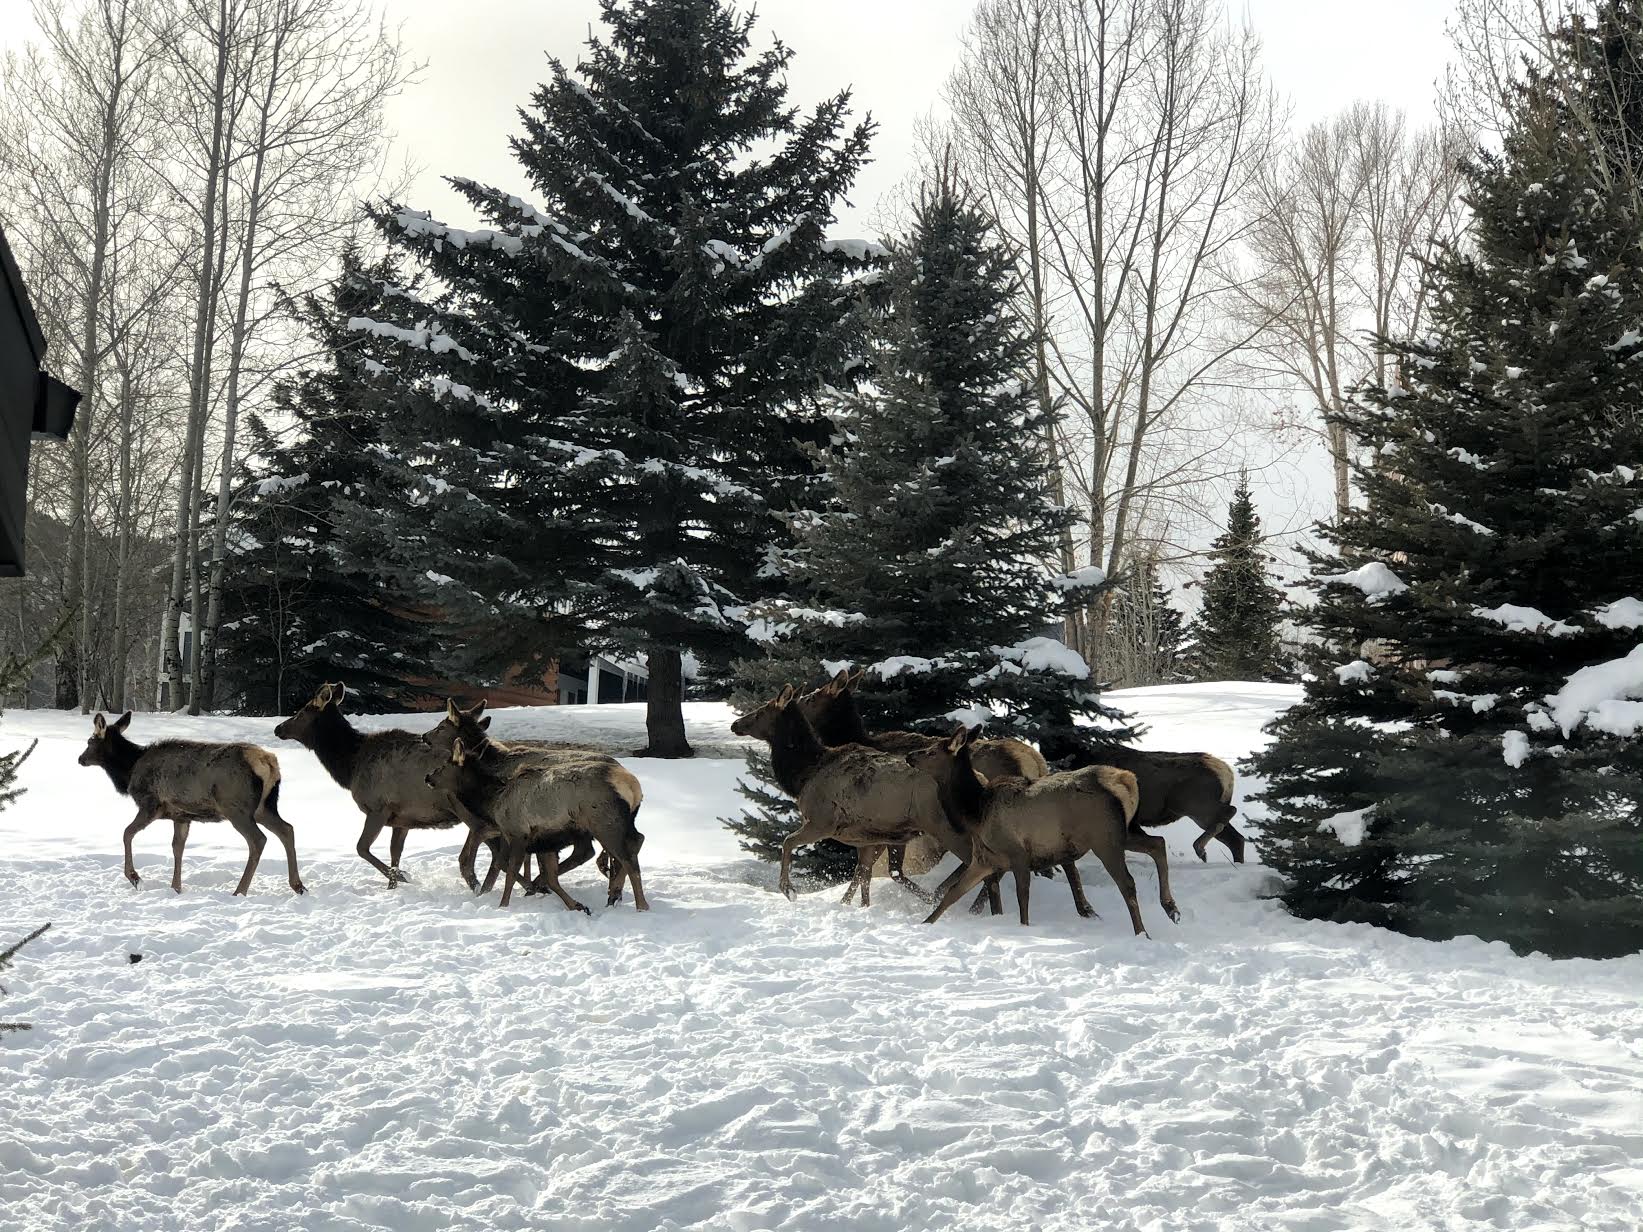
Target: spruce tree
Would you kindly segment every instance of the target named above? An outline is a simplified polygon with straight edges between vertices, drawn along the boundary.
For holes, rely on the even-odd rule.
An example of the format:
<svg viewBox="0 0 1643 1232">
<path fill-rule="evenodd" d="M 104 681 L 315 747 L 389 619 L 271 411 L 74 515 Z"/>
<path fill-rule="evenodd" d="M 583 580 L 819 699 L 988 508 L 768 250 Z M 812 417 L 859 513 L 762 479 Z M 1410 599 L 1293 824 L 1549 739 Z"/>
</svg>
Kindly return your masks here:
<svg viewBox="0 0 1643 1232">
<path fill-rule="evenodd" d="M 1192 672 L 1198 680 L 1270 680 L 1283 676 L 1279 629 L 1282 594 L 1269 580 L 1260 524 L 1246 476 L 1242 476 L 1228 508 L 1227 526 L 1214 542 L 1209 556 L 1213 563 L 1202 584 L 1202 606 L 1192 625 Z"/>
<path fill-rule="evenodd" d="M 1501 151 L 1475 154 L 1465 171 L 1474 216 L 1466 244 L 1441 251 L 1435 261 L 1430 337 L 1381 342 L 1399 374 L 1394 386 L 1367 389 L 1344 421 L 1371 458 L 1356 472 L 1367 503 L 1327 530 L 1338 556 L 1313 555 L 1311 626 L 1322 643 L 1303 702 L 1273 724 L 1275 742 L 1251 763 L 1268 781 L 1262 857 L 1287 877 L 1284 902 L 1299 915 L 1379 923 L 1431 938 L 1471 934 L 1557 955 L 1609 956 L 1643 948 L 1643 748 L 1635 738 L 1643 689 L 1638 630 L 1643 620 L 1643 421 L 1643 235 L 1638 170 L 1594 143 L 1610 126 L 1566 123 L 1571 112 L 1613 119 L 1612 103 L 1638 93 L 1643 33 L 1637 4 L 1604 5 L 1591 25 L 1568 24 L 1552 65 L 1520 89 Z"/>
<path fill-rule="evenodd" d="M 1101 662 L 1113 664 L 1111 675 L 1129 685 L 1149 685 L 1177 681 L 1184 677 L 1188 637 L 1184 616 L 1172 603 L 1155 558 L 1142 554 L 1114 595 L 1109 625 L 1109 647 Z"/>
<path fill-rule="evenodd" d="M 773 587 L 766 558 L 785 532 L 779 514 L 808 502 L 813 470 L 803 445 L 820 441 L 824 423 L 815 399 L 826 381 L 843 382 L 869 248 L 828 241 L 825 231 L 865 156 L 871 125 L 850 123 L 847 92 L 802 115 L 787 102 L 787 48 L 749 54 L 753 17 L 719 0 L 600 0 L 604 28 L 573 72 L 551 60 L 551 79 L 535 92 L 512 148 L 539 203 L 464 179 L 452 181 L 491 227 L 461 231 L 399 204 L 375 211 L 387 240 L 425 264 L 445 290 L 439 297 L 395 301 L 355 328 L 399 342 L 401 355 L 386 364 L 404 389 L 405 410 L 391 448 L 405 487 L 418 478 L 441 485 L 416 509 L 396 508 L 384 555 L 398 561 L 408 584 L 428 574 L 440 608 L 464 613 L 484 635 L 463 639 L 475 667 L 494 674 L 572 649 L 605 648 L 647 658 L 649 754 L 688 755 L 682 716 L 683 656 L 688 650 L 711 668 L 748 650 L 743 612 Z"/>
<path fill-rule="evenodd" d="M 276 386 L 271 413 L 250 415 L 240 498 L 232 505 L 231 557 L 226 573 L 219 659 L 237 709 L 256 714 L 285 713 L 308 700 L 323 682 L 343 681 L 365 709 L 399 709 L 422 690 L 410 681 L 432 675 L 437 613 L 418 609 L 417 593 L 396 589 L 392 578 L 373 568 L 369 539 L 372 517 L 361 508 L 388 489 L 381 444 L 397 411 L 392 386 L 385 387 L 367 344 L 379 341 L 346 328 L 349 320 L 376 311 L 387 293 L 407 293 L 391 260 L 367 265 L 352 248 L 343 254 L 341 272 L 324 297 L 312 295 L 291 308 L 324 360 Z"/>
<path fill-rule="evenodd" d="M 1052 636 L 1068 603 L 1086 601 L 1102 585 L 1095 571 L 1055 580 L 1048 570 L 1071 514 L 1052 503 L 1044 441 L 1046 425 L 1029 379 L 1033 341 L 1013 310 L 1018 291 L 1010 256 L 990 219 L 948 174 L 924 191 L 908 236 L 894 245 L 884 288 L 888 309 L 872 333 L 868 354 L 871 382 L 835 406 L 835 433 L 824 464 L 834 492 L 830 504 L 795 524 L 796 547 L 784 565 L 792 602 L 767 608 L 771 654 L 744 667 L 742 701 L 764 700 L 782 681 L 813 683 L 845 663 L 869 669 L 857 699 L 869 728 L 949 732 L 957 718 L 1061 752 L 1093 738 L 1076 720 L 1101 715 L 1117 725 L 1109 738 L 1127 737 L 1118 713 L 1102 705 L 1087 663 Z M 757 811 L 726 823 L 751 851 L 769 858 L 798 823 L 790 805 L 762 775 L 745 790 Z M 825 848 L 800 855 L 800 870 L 827 876 L 847 872 L 855 858 Z"/>
</svg>

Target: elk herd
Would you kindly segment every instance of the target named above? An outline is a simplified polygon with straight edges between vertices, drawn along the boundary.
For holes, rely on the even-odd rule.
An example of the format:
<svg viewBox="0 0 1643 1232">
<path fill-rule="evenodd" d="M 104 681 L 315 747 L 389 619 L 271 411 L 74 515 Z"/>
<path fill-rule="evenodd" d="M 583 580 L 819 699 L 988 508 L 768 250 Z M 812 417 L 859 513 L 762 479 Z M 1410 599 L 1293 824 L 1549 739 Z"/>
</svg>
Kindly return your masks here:
<svg viewBox="0 0 1643 1232">
<path fill-rule="evenodd" d="M 889 877 L 933 904 L 931 923 L 974 888 L 980 890 L 971 910 L 1001 913 L 1001 878 L 1011 873 L 1021 924 L 1027 925 L 1033 877 L 1061 871 L 1079 915 L 1093 917 L 1076 862 L 1092 854 L 1117 884 L 1136 934 L 1145 931 L 1136 886 L 1124 860 L 1128 850 L 1148 855 L 1156 865 L 1161 907 L 1172 920 L 1180 917 L 1170 889 L 1165 841 L 1146 830 L 1189 816 L 1203 829 L 1193 848 L 1201 860 L 1213 839 L 1242 863 L 1246 841 L 1232 825 L 1233 775 L 1227 763 L 1205 753 L 1159 753 L 1116 747 L 1075 754 L 1051 768 L 1037 750 L 1019 739 L 982 739 L 962 725 L 947 737 L 866 728 L 854 697 L 862 675 L 843 671 L 804 695 L 791 686 L 734 721 L 732 731 L 768 744 L 774 778 L 798 806 L 802 824 L 782 843 L 779 888 L 793 899 L 791 864 L 794 849 L 829 838 L 856 849 L 858 862 L 844 898 L 870 905 L 873 874 L 882 857 Z M 611 905 L 631 886 L 635 909 L 648 910 L 638 856 L 645 840 L 634 824 L 644 796 L 638 779 L 612 756 L 576 748 L 492 739 L 483 701 L 466 709 L 452 701 L 431 731 L 361 730 L 343 713 L 346 687 L 329 683 L 274 732 L 309 749 L 365 816 L 356 852 L 395 886 L 408 879 L 399 866 L 409 830 L 465 828 L 459 871 L 472 892 L 489 893 L 500 878 L 504 907 L 522 881 L 528 893 L 553 893 L 569 910 L 589 910 L 563 889 L 559 875 L 597 856 Z M 131 844 L 136 834 L 159 818 L 173 821 L 173 891 L 182 889 L 182 859 L 192 822 L 226 820 L 246 839 L 249 856 L 235 893 L 247 894 L 269 833 L 284 847 L 290 888 L 302 894 L 293 827 L 279 812 L 280 770 L 276 755 L 255 745 L 169 739 L 142 746 L 126 737 L 132 714 L 110 722 L 98 713 L 80 765 L 103 767 L 116 791 L 131 798 L 138 812 L 124 832 L 124 875 L 138 885 Z M 932 895 L 907 874 L 910 860 L 927 869 L 948 852 L 959 862 Z M 372 851 L 384 828 L 390 832 L 388 864 Z M 490 870 L 482 883 L 476 869 L 479 847 L 490 850 Z"/>
</svg>

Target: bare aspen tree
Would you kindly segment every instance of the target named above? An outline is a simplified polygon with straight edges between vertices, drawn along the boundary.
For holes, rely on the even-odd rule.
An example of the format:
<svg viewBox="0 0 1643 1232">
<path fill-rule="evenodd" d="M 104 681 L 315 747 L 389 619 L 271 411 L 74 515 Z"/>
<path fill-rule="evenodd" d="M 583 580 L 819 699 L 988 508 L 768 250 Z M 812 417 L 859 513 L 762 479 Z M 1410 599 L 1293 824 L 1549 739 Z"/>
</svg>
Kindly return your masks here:
<svg viewBox="0 0 1643 1232">
<path fill-rule="evenodd" d="M 1435 236 L 1452 234 L 1458 222 L 1458 150 L 1438 129 L 1409 134 L 1403 116 L 1382 104 L 1358 103 L 1329 120 L 1312 125 L 1272 158 L 1260 177 L 1249 234 L 1249 252 L 1255 271 L 1244 307 L 1246 318 L 1269 325 L 1248 357 L 1249 366 L 1285 388 L 1300 390 L 1309 412 L 1283 422 L 1321 437 L 1331 458 L 1336 513 L 1350 507 L 1351 442 L 1332 416 L 1342 410 L 1353 387 L 1369 377 L 1383 382 L 1390 377 L 1373 339 L 1418 328 L 1424 302 L 1419 260 Z"/>
<path fill-rule="evenodd" d="M 63 604 L 79 611 L 78 627 L 59 655 L 58 705 L 88 708 L 97 612 L 92 596 L 92 548 L 102 531 L 94 519 L 95 489 L 92 462 L 106 407 L 100 380 L 104 359 L 134 317 L 116 314 L 108 273 L 119 248 L 152 243 L 157 222 L 134 179 L 141 175 L 143 151 L 154 141 L 155 6 L 148 0 L 36 0 L 32 12 L 43 42 L 9 59 L 0 97 L 0 151 L 11 208 L 25 220 L 26 263 L 46 273 L 48 314 L 57 346 L 72 349 L 70 376 L 83 395 L 70 444 L 71 476 L 67 515 L 69 534 Z M 153 306 L 124 297 L 119 302 L 138 317 Z"/>
<path fill-rule="evenodd" d="M 1179 525 L 1205 513 L 1210 485 L 1239 464 L 1218 456 L 1242 422 L 1242 409 L 1216 389 L 1224 370 L 1256 331 L 1230 313 L 1244 277 L 1236 259 L 1248 221 L 1242 207 L 1276 132 L 1276 109 L 1259 67 L 1257 43 L 1248 31 L 1226 26 L 1220 6 L 1204 0 L 995 0 L 979 7 L 964 57 L 947 88 L 957 148 L 966 155 L 1020 253 L 1032 313 L 1047 337 L 1042 373 L 1047 395 L 1064 401 L 1071 411 L 1058 444 L 1069 496 L 1086 515 L 1079 557 L 1119 575 L 1132 563 L 1131 547 L 1149 519 Z M 1088 614 L 1079 649 L 1099 667 L 1106 601 Z"/>
</svg>

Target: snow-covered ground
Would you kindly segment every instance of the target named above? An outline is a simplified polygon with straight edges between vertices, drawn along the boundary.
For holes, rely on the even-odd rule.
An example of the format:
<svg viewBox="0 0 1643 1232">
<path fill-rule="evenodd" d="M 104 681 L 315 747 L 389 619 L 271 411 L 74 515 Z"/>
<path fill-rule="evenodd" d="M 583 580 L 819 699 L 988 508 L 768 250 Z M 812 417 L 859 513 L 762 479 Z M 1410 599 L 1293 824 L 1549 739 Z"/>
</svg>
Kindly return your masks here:
<svg viewBox="0 0 1643 1232">
<path fill-rule="evenodd" d="M 1033 928 L 956 912 L 926 929 L 921 906 L 885 885 L 868 911 L 840 907 L 832 890 L 789 903 L 774 892 L 774 869 L 746 858 L 716 820 L 737 807 L 735 757 L 627 762 L 643 781 L 647 915 L 603 906 L 591 868 L 570 874 L 566 886 L 596 907 L 591 919 L 533 897 L 505 912 L 464 892 L 455 869 L 456 833 L 412 835 L 406 858 L 414 883 L 394 891 L 353 854 L 358 814 L 305 750 L 272 741 L 272 720 L 136 718 L 130 734 L 255 738 L 278 748 L 309 895 L 292 897 L 271 843 L 249 900 L 230 899 L 245 850 L 227 826 L 195 826 L 180 898 L 168 891 L 169 828 L 158 822 L 138 842 L 139 889 L 120 877 L 119 835 L 131 812 L 99 772 L 74 765 L 89 726 L 79 715 L 11 712 L 0 723 L 0 748 L 39 736 L 23 800 L 0 816 L 0 941 L 54 922 L 8 974 L 0 1018 L 33 1020 L 34 1032 L 0 1037 L 0 1229 L 259 1230 L 1008 1228 L 1013 1229 L 1634 1229 L 1643 1223 L 1643 959 L 1556 963 L 1473 941 L 1429 944 L 1366 928 L 1298 922 L 1262 898 L 1270 872 L 1190 857 L 1191 823 L 1168 832 L 1183 922 L 1172 926 L 1157 909 L 1150 863 L 1133 860 L 1152 937 L 1131 938 L 1116 891 L 1093 864 L 1085 879 L 1101 920 L 1079 920 L 1058 881 L 1035 885 Z M 1226 685 L 1135 690 L 1121 700 L 1152 724 L 1147 744 L 1243 756 L 1293 692 L 1278 686 Z M 497 733 L 638 746 L 643 716 L 631 707 L 500 712 Z M 698 705 L 689 717 L 704 743 L 734 753 L 724 708 Z"/>
</svg>

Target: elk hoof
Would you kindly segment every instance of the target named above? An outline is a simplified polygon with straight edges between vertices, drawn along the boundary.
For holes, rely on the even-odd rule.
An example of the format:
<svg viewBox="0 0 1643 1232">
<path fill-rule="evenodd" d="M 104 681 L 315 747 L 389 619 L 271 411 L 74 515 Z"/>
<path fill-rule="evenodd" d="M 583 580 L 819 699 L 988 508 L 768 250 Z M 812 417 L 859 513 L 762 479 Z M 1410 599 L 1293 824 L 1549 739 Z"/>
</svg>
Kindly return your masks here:
<svg viewBox="0 0 1643 1232">
<path fill-rule="evenodd" d="M 289 883 L 294 894 L 302 895 L 306 893 L 306 888 L 300 881 Z"/>
<path fill-rule="evenodd" d="M 141 880 L 139 875 L 135 871 L 125 873 L 125 877 L 133 887 L 139 886 Z"/>
<path fill-rule="evenodd" d="M 578 901 L 573 901 L 567 905 L 568 909 L 586 914 L 591 916 L 592 913 L 590 908 Z"/>
<path fill-rule="evenodd" d="M 1099 915 L 1093 908 L 1086 905 L 1087 906 L 1078 909 L 1078 913 L 1081 917 L 1089 919 L 1100 919 Z"/>
<path fill-rule="evenodd" d="M 171 886 L 174 893 L 180 895 L 182 892 L 183 888 L 180 883 L 174 882 Z"/>
<path fill-rule="evenodd" d="M 1174 902 L 1169 902 L 1162 905 L 1169 919 L 1174 923 L 1178 923 L 1181 917 L 1181 913 Z"/>
<path fill-rule="evenodd" d="M 797 897 L 796 892 L 790 884 L 784 884 L 779 887 L 782 894 L 790 901 L 796 901 Z"/>
</svg>

